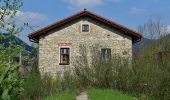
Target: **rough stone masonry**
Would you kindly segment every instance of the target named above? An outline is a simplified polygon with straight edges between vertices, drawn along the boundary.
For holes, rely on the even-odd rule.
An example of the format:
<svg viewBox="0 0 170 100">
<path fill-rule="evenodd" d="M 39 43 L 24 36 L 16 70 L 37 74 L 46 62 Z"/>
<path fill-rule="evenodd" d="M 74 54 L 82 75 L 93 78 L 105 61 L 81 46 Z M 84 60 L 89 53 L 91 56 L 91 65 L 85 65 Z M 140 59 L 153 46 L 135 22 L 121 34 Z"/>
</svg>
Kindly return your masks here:
<svg viewBox="0 0 170 100">
<path fill-rule="evenodd" d="M 45 35 L 41 35 L 39 39 L 39 68 L 41 75 L 47 74 L 55 77 L 58 71 L 62 71 L 67 68 L 71 68 L 73 67 L 74 59 L 78 54 L 79 56 L 79 48 L 80 44 L 83 44 L 90 47 L 91 45 L 98 44 L 105 48 L 111 48 L 111 53 L 114 54 L 119 54 L 119 55 L 131 57 L 132 55 L 132 37 L 128 35 L 126 35 L 121 31 L 115 28 L 112 28 L 98 21 L 94 20 L 90 18 L 80 18 L 58 29 L 55 29 L 50 31 Z M 61 48 L 64 47 L 70 48 L 70 64 L 68 65 L 60 65 L 60 48 Z M 89 32 L 82 32 L 82 24 L 88 24 L 89 26 Z"/>
</svg>

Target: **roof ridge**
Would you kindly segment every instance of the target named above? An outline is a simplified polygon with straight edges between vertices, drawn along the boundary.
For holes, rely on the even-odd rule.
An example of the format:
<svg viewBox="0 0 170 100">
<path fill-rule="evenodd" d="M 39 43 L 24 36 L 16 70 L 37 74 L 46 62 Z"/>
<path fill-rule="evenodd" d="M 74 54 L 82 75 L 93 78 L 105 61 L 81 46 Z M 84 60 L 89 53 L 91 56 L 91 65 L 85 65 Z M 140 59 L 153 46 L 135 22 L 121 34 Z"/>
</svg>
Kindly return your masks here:
<svg viewBox="0 0 170 100">
<path fill-rule="evenodd" d="M 39 35 L 43 34 L 52 29 L 57 27 L 61 27 L 60 26 L 69 22 L 76 19 L 77 18 L 85 16 L 83 17 L 86 17 L 87 16 L 95 19 L 101 22 L 103 22 L 103 23 L 116 28 L 120 30 L 125 31 L 125 34 L 129 33 L 129 35 L 133 35 L 131 36 L 135 37 L 135 40 L 139 40 L 142 36 L 139 32 L 135 31 L 124 26 L 113 21 L 109 19 L 99 15 L 90 11 L 88 11 L 85 7 L 84 10 L 78 12 L 70 16 L 64 18 L 58 21 L 54 22 L 54 23 L 49 25 L 34 32 L 30 33 L 28 37 L 31 39 L 38 41 L 39 37 Z"/>
</svg>

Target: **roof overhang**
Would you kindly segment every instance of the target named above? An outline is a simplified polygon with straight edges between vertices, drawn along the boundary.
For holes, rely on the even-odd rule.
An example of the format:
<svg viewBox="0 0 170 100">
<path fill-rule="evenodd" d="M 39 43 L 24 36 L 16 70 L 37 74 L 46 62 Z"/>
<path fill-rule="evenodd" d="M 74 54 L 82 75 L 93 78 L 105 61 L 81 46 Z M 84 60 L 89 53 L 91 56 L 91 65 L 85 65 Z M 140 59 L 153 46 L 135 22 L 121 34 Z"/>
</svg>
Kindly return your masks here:
<svg viewBox="0 0 170 100">
<path fill-rule="evenodd" d="M 50 25 L 36 31 L 29 34 L 29 36 L 28 36 L 31 42 L 33 42 L 38 43 L 39 41 L 39 37 L 42 35 L 47 34 L 47 32 L 54 29 L 62 26 L 67 24 L 72 21 L 82 17 L 89 17 L 96 20 L 101 22 L 107 25 L 117 29 L 124 32 L 126 34 L 132 37 L 133 44 L 135 42 L 136 42 L 140 41 L 142 37 L 141 33 L 135 31 L 124 26 L 112 21 L 108 19 L 98 15 L 92 12 L 88 11 L 85 8 L 84 10 L 73 15 L 61 20 L 54 23 Z"/>
</svg>

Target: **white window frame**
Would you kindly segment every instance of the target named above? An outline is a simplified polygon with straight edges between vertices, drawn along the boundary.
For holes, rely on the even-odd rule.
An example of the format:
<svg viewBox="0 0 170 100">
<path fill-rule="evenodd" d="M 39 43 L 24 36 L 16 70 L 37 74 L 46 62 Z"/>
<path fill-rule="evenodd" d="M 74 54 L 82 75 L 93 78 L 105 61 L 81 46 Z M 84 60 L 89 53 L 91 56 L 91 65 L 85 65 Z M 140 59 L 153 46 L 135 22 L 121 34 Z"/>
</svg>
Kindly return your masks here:
<svg viewBox="0 0 170 100">
<path fill-rule="evenodd" d="M 58 63 L 59 61 L 59 65 L 62 65 L 60 61 L 61 61 L 61 56 L 60 52 L 61 48 L 69 48 L 69 64 L 64 65 L 67 66 L 71 65 L 71 50 L 70 46 L 60 46 L 59 49 L 59 59 Z"/>
</svg>

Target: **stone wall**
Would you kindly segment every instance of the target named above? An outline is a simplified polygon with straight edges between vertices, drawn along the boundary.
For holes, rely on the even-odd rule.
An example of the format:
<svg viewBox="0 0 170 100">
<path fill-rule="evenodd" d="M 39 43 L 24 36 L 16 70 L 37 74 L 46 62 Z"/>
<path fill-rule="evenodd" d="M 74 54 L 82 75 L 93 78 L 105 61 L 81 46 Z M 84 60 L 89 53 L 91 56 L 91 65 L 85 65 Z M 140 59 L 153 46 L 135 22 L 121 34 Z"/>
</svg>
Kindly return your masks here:
<svg viewBox="0 0 170 100">
<path fill-rule="evenodd" d="M 73 58 L 77 56 L 79 51 L 79 45 L 82 44 L 89 46 L 96 44 L 100 44 L 103 47 L 107 48 L 111 48 L 112 53 L 119 54 L 123 56 L 132 56 L 132 41 L 131 37 L 124 34 L 120 31 L 118 30 L 105 25 L 97 21 L 87 18 L 82 18 L 70 23 L 70 24 L 63 26 L 57 29 L 53 30 L 49 32 L 45 35 L 40 37 L 39 44 L 39 68 L 40 72 L 42 75 L 47 74 L 51 74 L 49 75 L 55 76 L 58 71 L 61 71 L 65 69 L 65 68 L 69 68 L 73 67 Z M 69 47 L 70 49 L 70 65 L 59 65 L 60 61 L 60 48 L 63 47 Z M 90 32 L 81 32 L 81 25 L 83 24 L 89 24 L 90 26 Z M 127 51 L 127 54 L 122 53 Z"/>
</svg>

